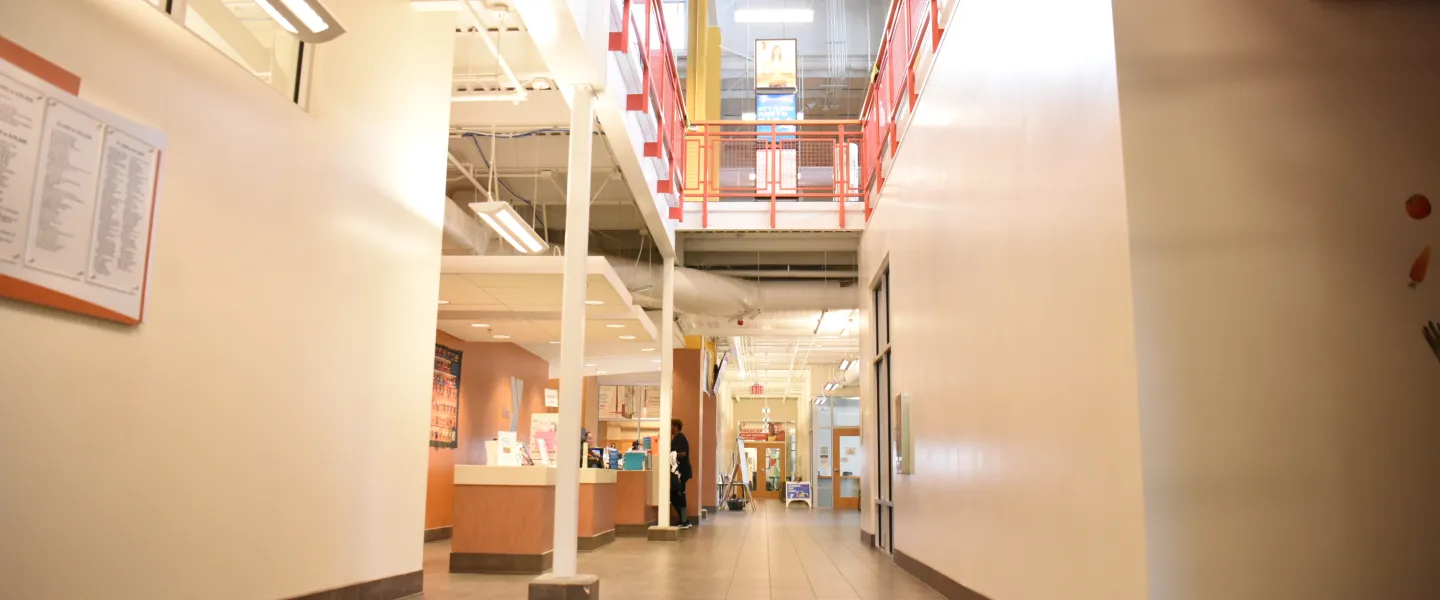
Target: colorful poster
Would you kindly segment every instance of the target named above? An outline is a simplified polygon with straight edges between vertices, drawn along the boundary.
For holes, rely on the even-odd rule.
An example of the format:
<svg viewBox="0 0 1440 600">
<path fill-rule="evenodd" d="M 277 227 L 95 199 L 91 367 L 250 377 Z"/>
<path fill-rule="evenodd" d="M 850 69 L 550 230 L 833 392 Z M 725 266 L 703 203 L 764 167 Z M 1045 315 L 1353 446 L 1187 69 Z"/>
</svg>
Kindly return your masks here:
<svg viewBox="0 0 1440 600">
<path fill-rule="evenodd" d="M 773 441 L 785 441 L 786 437 L 785 423 L 779 423 L 756 421 L 739 423 L 739 435 L 743 440 L 760 442 Z"/>
<path fill-rule="evenodd" d="M 811 489 L 811 484 L 808 482 L 787 482 L 785 492 L 787 500 L 808 500 L 812 498 Z"/>
<path fill-rule="evenodd" d="M 784 89 L 797 87 L 796 40 L 791 39 L 756 40 L 756 89 Z"/>
<path fill-rule="evenodd" d="M 437 344 L 435 354 L 433 377 L 431 421 L 430 428 L 430 446 L 438 448 L 458 448 L 458 415 L 462 352 Z"/>
<path fill-rule="evenodd" d="M 559 423 L 559 413 L 533 413 L 531 417 L 529 445 L 532 457 L 540 457 L 548 454 L 553 455 L 557 449 L 557 434 Z M 546 452 L 542 454 L 539 445 L 542 441 L 545 445 Z"/>
</svg>

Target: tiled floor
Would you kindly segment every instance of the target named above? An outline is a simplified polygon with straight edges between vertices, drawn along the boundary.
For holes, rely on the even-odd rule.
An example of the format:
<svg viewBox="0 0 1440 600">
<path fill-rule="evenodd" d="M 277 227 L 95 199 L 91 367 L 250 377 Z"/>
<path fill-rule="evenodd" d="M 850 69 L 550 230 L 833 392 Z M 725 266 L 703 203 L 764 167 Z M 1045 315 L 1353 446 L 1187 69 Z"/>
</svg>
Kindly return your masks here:
<svg viewBox="0 0 1440 600">
<path fill-rule="evenodd" d="M 580 554 L 580 572 L 601 576 L 601 598 L 620 600 L 940 600 L 936 593 L 893 565 L 888 555 L 868 548 L 859 541 L 859 512 L 836 514 L 828 510 L 809 511 L 797 504 L 788 510 L 772 500 L 747 513 L 720 513 L 684 535 L 680 543 L 649 542 L 638 538 L 621 538 L 601 550 Z M 426 545 L 424 600 L 525 599 L 531 576 L 461 575 L 447 573 L 449 542 L 439 542 Z"/>
</svg>

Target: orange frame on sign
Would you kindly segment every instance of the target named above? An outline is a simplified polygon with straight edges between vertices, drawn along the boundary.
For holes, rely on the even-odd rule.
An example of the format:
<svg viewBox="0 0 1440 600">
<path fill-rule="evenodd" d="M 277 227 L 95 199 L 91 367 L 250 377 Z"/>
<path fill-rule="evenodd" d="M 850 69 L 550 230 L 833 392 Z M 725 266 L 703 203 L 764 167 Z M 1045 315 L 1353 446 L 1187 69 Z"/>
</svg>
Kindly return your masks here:
<svg viewBox="0 0 1440 600">
<path fill-rule="evenodd" d="M 140 311 L 134 318 L 48 288 L 5 275 L 0 274 L 0 298 L 8 298 L 127 325 L 138 325 L 143 321 L 148 289 L 148 273 L 150 254 L 152 246 L 155 203 L 152 201 L 150 220 L 152 235 L 147 237 L 145 259 L 145 268 L 141 290 Z M 0 58 L 60 89 L 75 96 L 79 95 L 81 83 L 79 76 L 66 70 L 0 35 Z M 163 152 L 157 151 L 156 162 L 157 174 L 152 196 L 158 191 L 159 178 L 158 171 Z"/>
</svg>

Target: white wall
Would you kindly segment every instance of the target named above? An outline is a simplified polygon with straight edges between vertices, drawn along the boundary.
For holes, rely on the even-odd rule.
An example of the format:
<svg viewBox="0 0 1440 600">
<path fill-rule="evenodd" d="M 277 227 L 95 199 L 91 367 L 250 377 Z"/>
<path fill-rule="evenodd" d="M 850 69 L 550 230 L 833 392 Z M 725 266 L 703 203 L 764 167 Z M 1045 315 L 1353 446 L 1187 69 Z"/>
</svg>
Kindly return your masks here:
<svg viewBox="0 0 1440 600">
<path fill-rule="evenodd" d="M 49 0 L 0 3 L 0 33 L 82 76 L 84 97 L 168 134 L 146 324 L 125 328 L 0 300 L 0 523 L 5 549 L 0 571 L 8 596 L 19 598 L 192 598 L 249 600 L 286 597 L 421 569 L 429 385 L 438 277 L 453 16 L 411 12 L 404 0 L 326 0 L 351 33 L 317 50 L 311 111 L 307 114 L 141 0 Z"/>
<path fill-rule="evenodd" d="M 1433 220 L 1409 220 L 1402 203 L 1413 192 L 1440 199 L 1440 60 L 1440 15 L 1432 4 L 1263 2 L 1248 0 L 1115 1 L 1133 266 L 1152 597 L 1158 600 L 1431 598 L 1440 580 L 1433 567 L 1440 555 L 1440 479 L 1433 465 L 1440 452 L 1440 366 L 1420 333 L 1422 325 L 1440 316 L 1440 292 L 1431 280 L 1415 291 L 1406 289 L 1408 267 L 1424 245 L 1440 242 Z"/>
<path fill-rule="evenodd" d="M 893 391 L 912 395 L 915 475 L 896 478 L 896 548 L 961 583 L 997 600 L 1141 600 L 1146 591 L 1139 427 L 1128 240 L 1110 0 L 977 0 L 960 4 L 873 219 L 861 242 L 862 281 L 868 285 L 888 256 L 892 285 Z M 867 451 L 875 461 L 873 372 L 867 367 L 862 377 Z M 866 366 L 875 354 L 868 293 L 862 349 Z"/>
</svg>

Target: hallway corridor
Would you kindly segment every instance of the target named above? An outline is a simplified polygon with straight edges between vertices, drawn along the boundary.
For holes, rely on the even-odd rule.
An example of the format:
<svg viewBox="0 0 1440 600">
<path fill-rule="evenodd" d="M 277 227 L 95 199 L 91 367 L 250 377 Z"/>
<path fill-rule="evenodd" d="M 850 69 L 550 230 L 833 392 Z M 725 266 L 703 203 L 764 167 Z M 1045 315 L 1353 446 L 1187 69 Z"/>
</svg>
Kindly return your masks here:
<svg viewBox="0 0 1440 600">
<path fill-rule="evenodd" d="M 720 513 L 686 534 L 678 544 L 653 543 L 640 538 L 621 538 L 604 549 L 580 555 L 580 572 L 601 576 L 601 598 L 634 600 L 927 600 L 941 597 L 897 567 L 885 554 L 862 545 L 859 538 L 859 512 L 836 514 L 829 511 L 809 511 L 797 505 L 787 510 L 779 502 L 765 501 L 749 513 Z M 425 546 L 425 600 L 524 599 L 531 576 L 460 575 L 447 573 L 449 542 L 437 542 Z"/>
</svg>

